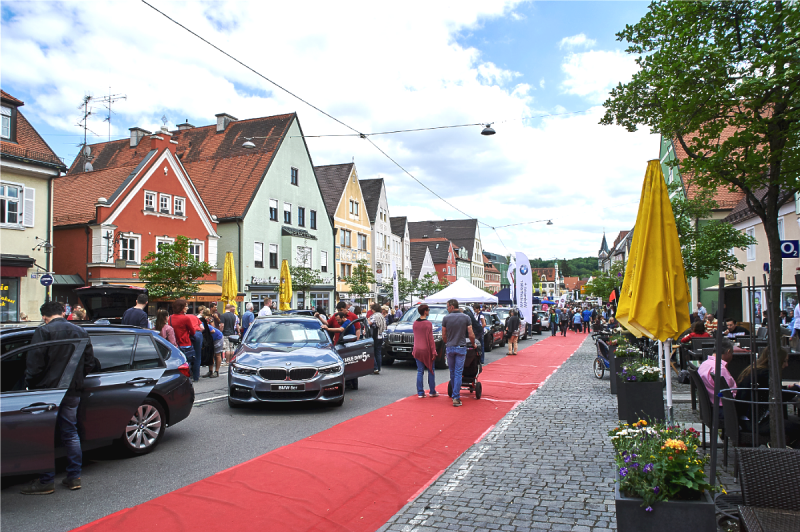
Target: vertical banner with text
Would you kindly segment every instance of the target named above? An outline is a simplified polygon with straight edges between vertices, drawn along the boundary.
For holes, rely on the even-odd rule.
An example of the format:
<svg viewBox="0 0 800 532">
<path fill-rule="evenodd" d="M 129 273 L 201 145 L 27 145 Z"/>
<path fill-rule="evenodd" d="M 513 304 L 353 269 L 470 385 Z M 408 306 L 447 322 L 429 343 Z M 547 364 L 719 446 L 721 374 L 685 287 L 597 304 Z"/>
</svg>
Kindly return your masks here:
<svg viewBox="0 0 800 532">
<path fill-rule="evenodd" d="M 392 260 L 391 265 L 392 270 L 393 288 L 393 307 L 399 306 L 400 302 L 399 293 L 399 279 L 397 271 L 396 264 L 395 260 Z M 394 311 L 394 308 L 391 310 Z"/>
<path fill-rule="evenodd" d="M 512 302 L 512 307 L 516 300 L 515 295 L 515 290 L 516 286 L 514 278 L 514 272 L 516 268 L 516 265 L 514 257 L 510 257 L 510 263 L 507 272 L 507 278 L 509 282 L 509 298 Z"/>
<path fill-rule="evenodd" d="M 532 299 L 533 295 L 532 288 L 532 277 L 530 263 L 526 255 L 521 252 L 516 252 L 516 263 L 517 267 L 516 276 L 516 296 L 517 306 L 528 323 L 532 323 Z"/>
</svg>

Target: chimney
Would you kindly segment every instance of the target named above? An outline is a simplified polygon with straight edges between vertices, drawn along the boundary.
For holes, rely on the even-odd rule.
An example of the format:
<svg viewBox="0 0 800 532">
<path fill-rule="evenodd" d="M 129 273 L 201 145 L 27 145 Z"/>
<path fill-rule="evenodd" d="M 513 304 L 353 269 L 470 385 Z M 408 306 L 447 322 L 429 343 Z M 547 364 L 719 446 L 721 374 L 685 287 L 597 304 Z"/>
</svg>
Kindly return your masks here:
<svg viewBox="0 0 800 532">
<path fill-rule="evenodd" d="M 178 124 L 177 127 L 178 131 L 182 131 L 194 128 L 196 126 L 192 126 L 194 125 L 188 123 L 188 118 L 184 124 Z"/>
<path fill-rule="evenodd" d="M 217 123 L 216 132 L 223 132 L 226 128 L 229 123 L 233 122 L 238 120 L 238 119 L 226 113 L 222 113 L 215 115 L 217 119 Z"/>
<path fill-rule="evenodd" d="M 152 134 L 151 132 L 139 127 L 134 127 L 129 129 L 131 133 L 130 142 L 130 147 L 136 147 L 144 136 Z"/>
</svg>

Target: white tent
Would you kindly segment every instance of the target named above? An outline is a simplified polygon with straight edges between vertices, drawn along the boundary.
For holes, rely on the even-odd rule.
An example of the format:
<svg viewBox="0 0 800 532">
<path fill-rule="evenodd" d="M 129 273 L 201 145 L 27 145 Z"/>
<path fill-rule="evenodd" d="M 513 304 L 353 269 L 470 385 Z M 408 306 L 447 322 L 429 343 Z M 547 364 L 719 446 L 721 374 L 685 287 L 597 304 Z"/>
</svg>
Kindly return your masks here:
<svg viewBox="0 0 800 532">
<path fill-rule="evenodd" d="M 485 303 L 498 304 L 498 298 L 475 286 L 465 279 L 461 278 L 439 292 L 429 296 L 422 301 L 424 303 L 445 303 L 451 299 L 456 299 L 460 304 L 465 303 Z"/>
</svg>

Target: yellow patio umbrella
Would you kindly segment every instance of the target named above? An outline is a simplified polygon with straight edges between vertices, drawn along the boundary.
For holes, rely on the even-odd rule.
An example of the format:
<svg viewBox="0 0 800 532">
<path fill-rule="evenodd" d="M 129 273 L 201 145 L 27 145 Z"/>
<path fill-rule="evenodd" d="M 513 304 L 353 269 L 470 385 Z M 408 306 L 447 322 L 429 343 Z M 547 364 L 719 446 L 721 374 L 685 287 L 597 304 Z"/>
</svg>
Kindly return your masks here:
<svg viewBox="0 0 800 532">
<path fill-rule="evenodd" d="M 236 299 L 238 292 L 238 285 L 235 272 L 233 253 L 228 251 L 226 254 L 223 272 L 223 278 L 221 299 L 223 309 L 229 303 L 236 305 Z"/>
<path fill-rule="evenodd" d="M 280 275 L 279 302 L 279 310 L 290 310 L 292 297 L 292 284 L 289 266 L 287 260 L 283 260 L 282 263 Z"/>
<path fill-rule="evenodd" d="M 641 195 L 631 248 L 619 301 L 616 318 L 624 327 L 638 337 L 644 336 L 662 341 L 677 337 L 690 326 L 689 311 L 689 293 L 674 216 L 659 160 L 651 160 L 648 164 Z"/>
</svg>

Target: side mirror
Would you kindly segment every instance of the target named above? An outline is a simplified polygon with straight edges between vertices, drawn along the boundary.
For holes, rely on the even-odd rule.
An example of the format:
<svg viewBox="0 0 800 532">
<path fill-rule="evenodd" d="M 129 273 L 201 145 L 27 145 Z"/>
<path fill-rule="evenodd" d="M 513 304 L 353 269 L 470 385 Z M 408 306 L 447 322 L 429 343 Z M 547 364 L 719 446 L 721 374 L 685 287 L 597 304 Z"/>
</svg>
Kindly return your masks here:
<svg viewBox="0 0 800 532">
<path fill-rule="evenodd" d="M 235 344 L 239 344 L 240 340 L 240 336 L 238 335 L 230 335 L 228 338 L 231 343 Z"/>
<path fill-rule="evenodd" d="M 355 342 L 357 339 L 355 335 L 345 335 L 341 340 L 341 342 L 345 344 Z"/>
</svg>

